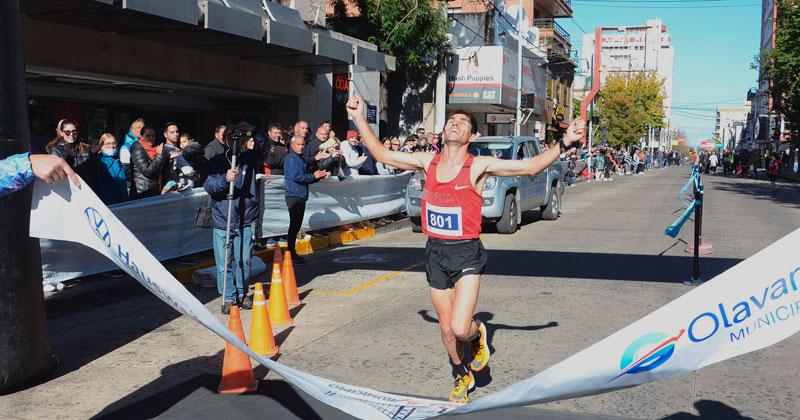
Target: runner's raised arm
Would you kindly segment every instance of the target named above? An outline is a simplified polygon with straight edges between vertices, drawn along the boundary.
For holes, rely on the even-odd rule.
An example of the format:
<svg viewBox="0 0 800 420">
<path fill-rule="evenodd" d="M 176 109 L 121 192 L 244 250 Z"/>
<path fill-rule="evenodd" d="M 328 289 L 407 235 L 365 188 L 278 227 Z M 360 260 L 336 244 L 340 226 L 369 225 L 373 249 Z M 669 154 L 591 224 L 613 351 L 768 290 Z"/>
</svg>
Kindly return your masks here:
<svg viewBox="0 0 800 420">
<path fill-rule="evenodd" d="M 410 153 L 386 150 L 381 143 L 370 127 L 366 119 L 363 100 L 359 96 L 355 96 L 346 103 L 346 108 L 349 115 L 355 123 L 365 145 L 376 161 L 382 162 L 388 165 L 405 170 L 416 170 L 420 169 L 425 170 L 433 157 L 433 153 L 426 153 L 422 152 Z"/>
</svg>

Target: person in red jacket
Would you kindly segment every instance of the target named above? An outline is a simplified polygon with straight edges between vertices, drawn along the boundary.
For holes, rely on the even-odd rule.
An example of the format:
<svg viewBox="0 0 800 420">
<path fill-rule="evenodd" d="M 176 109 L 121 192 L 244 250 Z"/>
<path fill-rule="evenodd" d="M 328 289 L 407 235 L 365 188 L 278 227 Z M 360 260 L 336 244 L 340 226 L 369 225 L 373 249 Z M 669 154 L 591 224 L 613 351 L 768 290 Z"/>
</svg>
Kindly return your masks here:
<svg viewBox="0 0 800 420">
<path fill-rule="evenodd" d="M 771 192 L 777 192 L 776 180 L 780 172 L 781 162 L 781 158 L 779 153 L 774 153 L 772 158 L 769 162 L 768 167 L 768 174 L 770 181 Z"/>
<path fill-rule="evenodd" d="M 346 103 L 347 112 L 356 125 L 367 148 L 377 161 L 405 170 L 422 170 L 427 174 L 422 197 L 422 228 L 428 239 L 426 246 L 426 276 L 433 305 L 438 315 L 444 345 L 455 368 L 455 383 L 449 399 L 455 402 L 468 402 L 468 392 L 474 388 L 474 374 L 487 366 L 490 355 L 485 324 L 473 318 L 480 287 L 480 277 L 487 261 L 487 254 L 480 240 L 482 198 L 480 193 L 488 176 L 506 176 L 533 175 L 544 170 L 584 136 L 585 122 L 577 119 L 573 121 L 557 147 L 553 147 L 529 160 L 504 160 L 488 156 L 473 156 L 468 151 L 469 142 L 477 135 L 477 123 L 472 115 L 464 111 L 454 111 L 446 122 L 443 137 L 443 149 L 441 153 L 423 152 L 408 153 L 386 150 L 372 131 L 366 119 L 363 100 L 357 96 Z M 469 362 L 462 352 L 462 343 L 470 343 Z"/>
</svg>

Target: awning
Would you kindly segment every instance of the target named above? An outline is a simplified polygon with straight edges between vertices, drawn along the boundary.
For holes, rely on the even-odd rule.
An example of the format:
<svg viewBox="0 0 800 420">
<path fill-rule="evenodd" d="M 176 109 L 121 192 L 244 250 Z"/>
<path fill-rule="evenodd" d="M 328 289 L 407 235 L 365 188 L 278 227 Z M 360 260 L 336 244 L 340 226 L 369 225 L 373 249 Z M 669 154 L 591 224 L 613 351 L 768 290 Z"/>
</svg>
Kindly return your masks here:
<svg viewBox="0 0 800 420">
<path fill-rule="evenodd" d="M 24 13 L 28 18 L 42 20 L 104 32 L 112 32 L 123 36 L 235 57 L 246 60 L 269 63 L 276 66 L 299 69 L 305 72 L 332 72 L 345 70 L 352 63 L 374 71 L 394 70 L 394 58 L 372 49 L 336 38 L 321 30 L 312 30 L 303 22 L 298 11 L 275 2 L 254 0 L 124 0 L 115 2 L 111 0 L 29 0 L 22 3 Z"/>
</svg>

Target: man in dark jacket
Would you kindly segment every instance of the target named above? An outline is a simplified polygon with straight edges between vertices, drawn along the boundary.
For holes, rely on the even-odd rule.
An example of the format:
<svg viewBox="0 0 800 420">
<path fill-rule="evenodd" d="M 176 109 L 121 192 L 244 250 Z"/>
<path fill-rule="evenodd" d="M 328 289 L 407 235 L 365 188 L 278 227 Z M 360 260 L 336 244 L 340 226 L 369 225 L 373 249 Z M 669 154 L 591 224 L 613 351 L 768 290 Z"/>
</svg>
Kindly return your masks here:
<svg viewBox="0 0 800 420">
<path fill-rule="evenodd" d="M 258 219 L 258 199 L 256 178 L 265 156 L 269 153 L 270 148 L 269 143 L 264 136 L 253 135 L 253 128 L 246 122 L 225 128 L 224 137 L 227 152 L 212 157 L 207 166 L 208 176 L 203 185 L 210 198 L 213 233 L 213 244 L 217 273 L 217 282 L 218 292 L 223 296 L 223 313 L 228 313 L 232 304 L 236 301 L 245 309 L 252 308 L 252 298 L 246 294 L 250 269 L 252 244 L 252 226 Z M 230 241 L 226 247 L 225 241 L 226 237 L 228 206 L 227 194 L 230 182 L 234 182 L 234 195 L 230 203 L 234 206 L 230 223 Z M 231 155 L 234 142 L 238 151 L 237 168 L 231 170 Z M 244 145 L 250 137 L 254 139 L 255 149 L 246 149 Z M 228 249 L 232 249 L 228 259 L 228 266 L 225 268 L 225 256 Z M 228 269 L 227 284 L 222 283 Z"/>
<path fill-rule="evenodd" d="M 164 149 L 163 143 L 157 144 L 155 130 L 149 126 L 145 126 L 141 131 L 142 138 L 130 145 L 130 147 L 133 182 L 131 184 L 131 199 L 138 199 L 158 195 L 165 179 L 167 166 L 171 157 L 178 155 L 180 151 L 171 153 Z"/>
<path fill-rule="evenodd" d="M 292 256 L 292 260 L 295 265 L 305 265 L 305 260 L 296 253 L 295 245 L 297 236 L 303 220 L 306 202 L 308 198 L 308 185 L 314 183 L 330 174 L 329 172 L 320 170 L 310 173 L 302 156 L 305 146 L 305 138 L 296 135 L 291 142 L 291 150 L 284 162 L 285 198 L 290 218 L 287 241 L 287 247 Z"/>
<path fill-rule="evenodd" d="M 271 175 L 283 175 L 284 173 L 283 165 L 287 154 L 287 148 L 282 136 L 282 132 L 281 127 L 277 124 L 270 124 L 268 131 L 268 135 L 271 148 L 270 152 L 265 159 L 264 163 L 269 170 Z"/>
</svg>

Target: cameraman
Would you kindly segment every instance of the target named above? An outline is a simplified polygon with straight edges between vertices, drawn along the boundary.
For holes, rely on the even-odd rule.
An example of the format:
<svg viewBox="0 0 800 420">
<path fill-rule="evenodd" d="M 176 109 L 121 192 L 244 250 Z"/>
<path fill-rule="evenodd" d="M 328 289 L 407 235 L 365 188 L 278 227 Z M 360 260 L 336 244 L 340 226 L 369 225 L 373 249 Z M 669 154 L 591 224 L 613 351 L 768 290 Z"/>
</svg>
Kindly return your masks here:
<svg viewBox="0 0 800 420">
<path fill-rule="evenodd" d="M 231 305 L 235 302 L 245 309 L 252 309 L 252 298 L 246 294 L 251 261 L 252 239 L 252 224 L 258 219 L 258 200 L 256 176 L 270 150 L 270 146 L 266 137 L 253 134 L 253 127 L 247 123 L 242 122 L 225 128 L 223 139 L 226 147 L 225 153 L 214 156 L 208 163 L 208 177 L 203 185 L 210 198 L 213 233 L 213 245 L 217 274 L 217 288 L 221 296 L 225 291 L 223 310 L 224 315 L 229 313 Z M 224 268 L 226 247 L 225 241 L 228 227 L 228 203 L 227 196 L 230 181 L 234 183 L 234 195 L 230 202 L 233 206 L 233 214 L 230 221 L 230 238 L 229 249 L 233 250 L 228 261 L 228 266 Z M 237 167 L 232 169 L 232 150 L 238 150 Z M 251 139 L 255 141 L 255 149 L 245 149 L 245 143 Z M 228 270 L 227 285 L 222 285 L 226 269 Z"/>
</svg>

